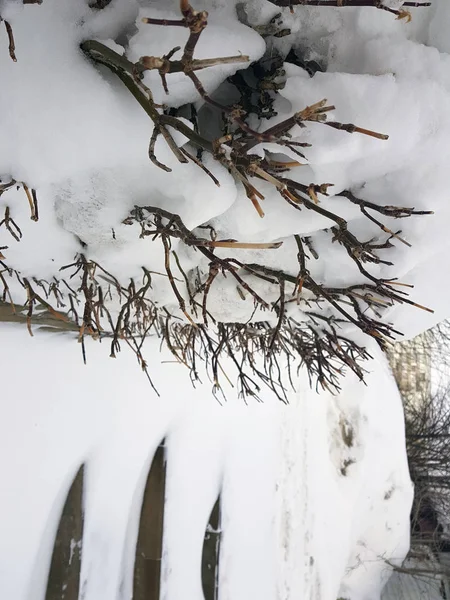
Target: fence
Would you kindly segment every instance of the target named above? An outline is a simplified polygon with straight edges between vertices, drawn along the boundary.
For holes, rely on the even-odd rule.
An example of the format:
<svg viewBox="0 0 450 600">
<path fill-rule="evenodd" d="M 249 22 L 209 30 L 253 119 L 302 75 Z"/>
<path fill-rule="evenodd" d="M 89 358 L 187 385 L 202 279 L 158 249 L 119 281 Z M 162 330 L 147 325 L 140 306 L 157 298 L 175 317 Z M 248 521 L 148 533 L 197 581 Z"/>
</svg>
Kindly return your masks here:
<svg viewBox="0 0 450 600">
<path fill-rule="evenodd" d="M 165 447 L 163 441 L 157 449 L 150 468 L 143 497 L 134 567 L 132 600 L 160 600 L 161 564 L 163 552 L 163 535 L 166 473 Z M 82 465 L 75 477 L 67 496 L 60 520 L 55 540 L 48 578 L 45 600 L 79 600 L 80 572 L 82 560 L 84 511 L 83 502 L 84 466 Z M 218 573 L 221 532 L 220 521 L 220 495 L 212 511 L 205 533 L 202 560 L 202 585 L 205 600 L 218 600 Z"/>
</svg>

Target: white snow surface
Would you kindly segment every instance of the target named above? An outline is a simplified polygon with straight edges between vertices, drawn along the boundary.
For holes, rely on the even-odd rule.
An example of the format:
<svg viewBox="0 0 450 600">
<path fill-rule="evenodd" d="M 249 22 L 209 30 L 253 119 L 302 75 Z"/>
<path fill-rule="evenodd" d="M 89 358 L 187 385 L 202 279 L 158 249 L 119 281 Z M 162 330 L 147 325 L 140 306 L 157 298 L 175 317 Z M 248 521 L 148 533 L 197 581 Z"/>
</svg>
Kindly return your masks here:
<svg viewBox="0 0 450 600">
<path fill-rule="evenodd" d="M 0 363 L 9 367 L 1 388 L 0 421 L 2 487 L 0 494 L 0 597 L 19 600 L 43 599 L 53 540 L 67 490 L 81 462 L 86 464 L 85 519 L 81 582 L 84 600 L 130 599 L 134 550 L 143 487 L 155 448 L 166 437 L 167 471 L 162 597 L 166 600 L 201 600 L 200 564 L 203 538 L 209 515 L 219 491 L 222 496 L 222 541 L 219 584 L 221 598 L 228 600 L 309 598 L 334 600 L 338 597 L 366 600 L 376 600 L 391 571 L 384 560 L 401 561 L 409 545 L 409 509 L 413 493 L 404 451 L 403 417 L 396 385 L 382 356 L 372 349 L 376 357 L 368 366 L 367 388 L 349 375 L 339 396 L 310 394 L 302 375 L 298 382 L 301 393 L 289 395 L 290 405 L 283 405 L 267 392 L 262 403 L 233 398 L 232 390 L 226 388 L 227 402 L 213 401 L 207 380 L 193 391 L 186 369 L 159 352 L 158 342 L 149 340 L 147 348 L 160 398 L 152 393 L 144 376 L 137 376 L 134 357 L 125 351 L 120 364 L 108 358 L 99 343 L 88 343 L 88 365 L 82 365 L 78 346 L 70 336 L 37 332 L 32 339 L 23 327 L 3 325 Z M 20 348 L 20 360 L 10 360 L 12 346 Z M 24 381 L 23 364 L 28 365 Z"/>
<path fill-rule="evenodd" d="M 213 399 L 208 378 L 193 391 L 186 371 L 151 338 L 145 351 L 161 398 L 155 396 L 132 357 L 125 353 L 113 362 L 103 344 L 88 343 L 88 366 L 82 365 L 77 344 L 71 337 L 38 333 L 31 339 L 25 329 L 1 325 L 0 363 L 4 372 L 0 402 L 1 473 L 0 510 L 0 597 L 10 600 L 43 599 L 53 538 L 67 489 L 81 461 L 87 463 L 86 521 L 82 571 L 83 600 L 114 600 L 130 598 L 133 549 L 143 483 L 156 446 L 166 436 L 169 457 L 163 576 L 163 600 L 200 600 L 201 544 L 205 526 L 218 491 L 222 490 L 224 521 L 219 600 L 290 600 L 296 598 L 323 600 L 377 600 L 390 571 L 384 560 L 401 561 L 408 550 L 411 489 L 405 453 L 401 401 L 383 358 L 367 340 L 374 359 L 368 363 L 367 387 L 348 374 L 338 397 L 312 392 L 304 372 L 300 371 L 286 407 L 266 392 L 263 404 L 245 404 L 228 388 L 223 405 Z M 38 190 L 40 221 L 32 222 L 24 190 L 11 189 L 0 196 L 0 221 L 7 206 L 24 235 L 19 243 L 0 226 L 0 247 L 7 264 L 25 276 L 50 280 L 82 250 L 126 284 L 143 270 L 164 271 L 162 244 L 139 238 L 139 228 L 122 224 L 134 205 L 155 205 L 180 215 L 190 229 L 212 222 L 219 236 L 250 242 L 284 241 L 280 249 L 270 251 L 240 250 L 237 258 L 298 272 L 294 234 L 309 235 L 322 260 L 308 263 L 313 277 L 325 285 L 349 285 L 362 280 L 343 248 L 331 243 L 330 221 L 319 215 L 293 209 L 268 185 L 258 183 L 266 218 L 259 218 L 243 190 L 226 169 L 204 155 L 206 167 L 220 180 L 220 188 L 194 164 L 179 164 L 160 137 L 156 145 L 157 158 L 173 170 L 167 174 L 148 161 L 148 146 L 153 124 L 114 75 L 91 64 L 78 48 L 81 41 L 96 38 L 133 60 L 184 44 L 186 30 L 143 25 L 141 17 L 176 18 L 178 1 L 113 0 L 103 11 L 91 11 L 86 0 L 44 0 L 41 6 L 0 0 L 0 15 L 13 26 L 18 62 L 10 61 L 5 27 L 0 22 L 0 177 L 3 183 L 12 178 Z M 449 6 L 447 0 L 434 0 L 432 9 L 414 9 L 412 23 L 398 21 L 384 10 L 299 8 L 281 11 L 282 26 L 292 28 L 292 34 L 266 43 L 286 57 L 291 47 L 328 68 L 312 78 L 300 67 L 285 63 L 286 84 L 276 102 L 277 117 L 254 126 L 264 129 L 324 97 L 336 107 L 329 118 L 390 134 L 385 142 L 315 124 L 290 133 L 314 145 L 306 150 L 306 164 L 291 173 L 300 183 L 334 183 L 333 194 L 349 187 L 371 202 L 433 210 L 435 215 L 385 223 L 401 233 L 412 247 L 397 242 L 389 257 L 396 266 L 371 265 L 372 274 L 414 284 L 413 299 L 436 310 L 432 314 L 402 305 L 383 315 L 408 337 L 449 316 L 446 269 L 449 246 L 448 166 L 450 157 L 450 83 Z M 246 54 L 254 61 L 265 52 L 264 38 L 236 19 L 236 1 L 205 0 L 194 7 L 210 11 L 209 24 L 198 45 L 198 58 Z M 211 309 L 217 319 L 245 321 L 253 315 L 253 302 L 242 302 L 230 279 L 218 276 L 210 292 Z M 367 240 L 381 233 L 341 196 L 320 197 L 321 204 L 348 219 L 350 231 Z M 167 97 L 156 79 L 145 74 L 157 101 L 173 107 L 200 99 L 190 82 L 169 75 Z M 265 0 L 250 0 L 242 5 L 249 24 L 264 25 L 280 10 Z M 198 74 L 210 94 L 243 64 L 210 68 Z M 155 278 L 153 291 L 157 302 L 176 314 L 178 308 L 166 277 Z M 174 244 L 186 269 L 208 271 L 198 253 Z M 9 285 L 15 302 L 25 301 L 22 287 L 12 278 Z M 254 150 L 277 152 L 281 150 L 266 142 Z M 278 290 L 266 289 L 266 296 L 275 302 Z M 187 141 L 180 133 L 172 132 L 179 145 Z"/>
</svg>

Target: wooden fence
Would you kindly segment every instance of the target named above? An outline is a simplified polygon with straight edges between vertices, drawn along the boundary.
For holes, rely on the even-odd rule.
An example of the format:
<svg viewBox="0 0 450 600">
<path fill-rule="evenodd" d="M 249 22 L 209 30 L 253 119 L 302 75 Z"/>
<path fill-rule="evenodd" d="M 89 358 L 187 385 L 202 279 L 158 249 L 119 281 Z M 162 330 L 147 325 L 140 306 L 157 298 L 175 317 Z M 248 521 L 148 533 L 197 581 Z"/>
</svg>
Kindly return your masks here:
<svg viewBox="0 0 450 600">
<path fill-rule="evenodd" d="M 132 600 L 159 600 L 160 596 L 164 517 L 166 470 L 165 447 L 162 441 L 155 454 L 149 472 L 143 496 L 134 568 Z M 82 465 L 75 477 L 67 496 L 62 512 L 53 549 L 51 564 L 49 572 L 45 600 L 79 600 L 80 572 L 82 557 L 84 509 L 83 505 L 84 465 Z M 202 559 L 202 585 L 205 600 L 218 600 L 218 572 L 221 531 L 220 524 L 221 516 L 220 495 L 213 508 L 205 534 Z"/>
</svg>

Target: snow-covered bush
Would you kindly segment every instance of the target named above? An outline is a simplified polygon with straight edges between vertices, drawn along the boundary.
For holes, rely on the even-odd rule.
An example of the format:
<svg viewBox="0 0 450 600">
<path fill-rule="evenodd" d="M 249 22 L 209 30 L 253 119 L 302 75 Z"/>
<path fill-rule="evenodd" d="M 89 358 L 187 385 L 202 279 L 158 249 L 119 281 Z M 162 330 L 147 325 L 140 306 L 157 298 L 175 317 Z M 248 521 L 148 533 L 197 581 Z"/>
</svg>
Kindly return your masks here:
<svg viewBox="0 0 450 600">
<path fill-rule="evenodd" d="M 242 393 L 256 394 L 262 381 L 283 397 L 283 375 L 296 363 L 305 365 L 319 387 L 336 390 L 345 367 L 364 377 L 365 336 L 371 336 L 383 348 L 401 332 L 393 318 L 399 305 L 430 310 L 409 297 L 405 274 L 448 242 L 442 223 L 429 225 L 430 212 L 446 181 L 448 151 L 438 142 L 447 138 L 450 122 L 441 119 L 449 104 L 450 79 L 442 74 L 440 84 L 425 84 L 429 67 L 444 73 L 445 59 L 408 41 L 400 30 L 412 16 L 407 10 L 425 3 L 371 0 L 252 0 L 242 3 L 214 0 L 193 7 L 187 2 L 120 0 L 94 2 L 45 0 L 37 7 L 3 0 L 0 7 L 10 48 L 0 55 L 1 94 L 0 196 L 1 234 L 9 237 L 1 246 L 3 301 L 23 305 L 29 326 L 39 311 L 74 327 L 83 346 L 85 336 L 110 338 L 111 356 L 126 342 L 147 371 L 142 345 L 147 335 L 156 333 L 196 379 L 198 359 L 206 359 L 216 390 L 225 376 L 220 361 L 224 354 L 233 357 Z M 364 37 L 342 40 L 357 25 L 365 35 L 367 50 L 358 45 Z M 423 244 L 424 234 L 435 238 L 431 248 Z M 411 64 L 399 58 L 403 51 L 412 54 Z"/>
</svg>

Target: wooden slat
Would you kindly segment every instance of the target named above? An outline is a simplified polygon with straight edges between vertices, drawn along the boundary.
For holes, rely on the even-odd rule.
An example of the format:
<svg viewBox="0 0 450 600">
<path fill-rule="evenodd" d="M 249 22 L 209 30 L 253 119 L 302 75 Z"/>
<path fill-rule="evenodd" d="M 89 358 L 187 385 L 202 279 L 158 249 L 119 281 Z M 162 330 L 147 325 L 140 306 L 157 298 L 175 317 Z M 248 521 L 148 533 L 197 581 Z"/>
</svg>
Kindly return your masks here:
<svg viewBox="0 0 450 600">
<path fill-rule="evenodd" d="M 46 592 L 45 600 L 78 600 L 79 591 L 83 526 L 83 497 L 84 465 L 81 465 L 68 493 L 61 517 L 54 545 Z"/>
<path fill-rule="evenodd" d="M 218 596 L 218 585 L 219 563 L 221 532 L 221 516 L 220 495 L 213 508 L 205 534 L 202 558 L 202 582 L 203 592 L 205 600 L 217 600 Z"/>
<path fill-rule="evenodd" d="M 78 327 L 74 322 L 70 321 L 68 317 L 64 321 L 62 318 L 58 318 L 48 310 L 37 309 L 34 313 L 31 322 L 32 329 L 36 329 L 40 328 L 44 330 L 53 331 L 78 331 Z M 27 324 L 27 307 L 19 305 L 15 305 L 14 310 L 10 303 L 0 301 L 0 322 L 7 322 L 23 324 Z"/>
<path fill-rule="evenodd" d="M 136 552 L 133 587 L 133 600 L 159 600 L 160 592 L 161 563 L 163 546 L 163 530 L 165 491 L 166 470 L 164 441 L 156 450 L 149 473 L 144 493 Z"/>
</svg>

